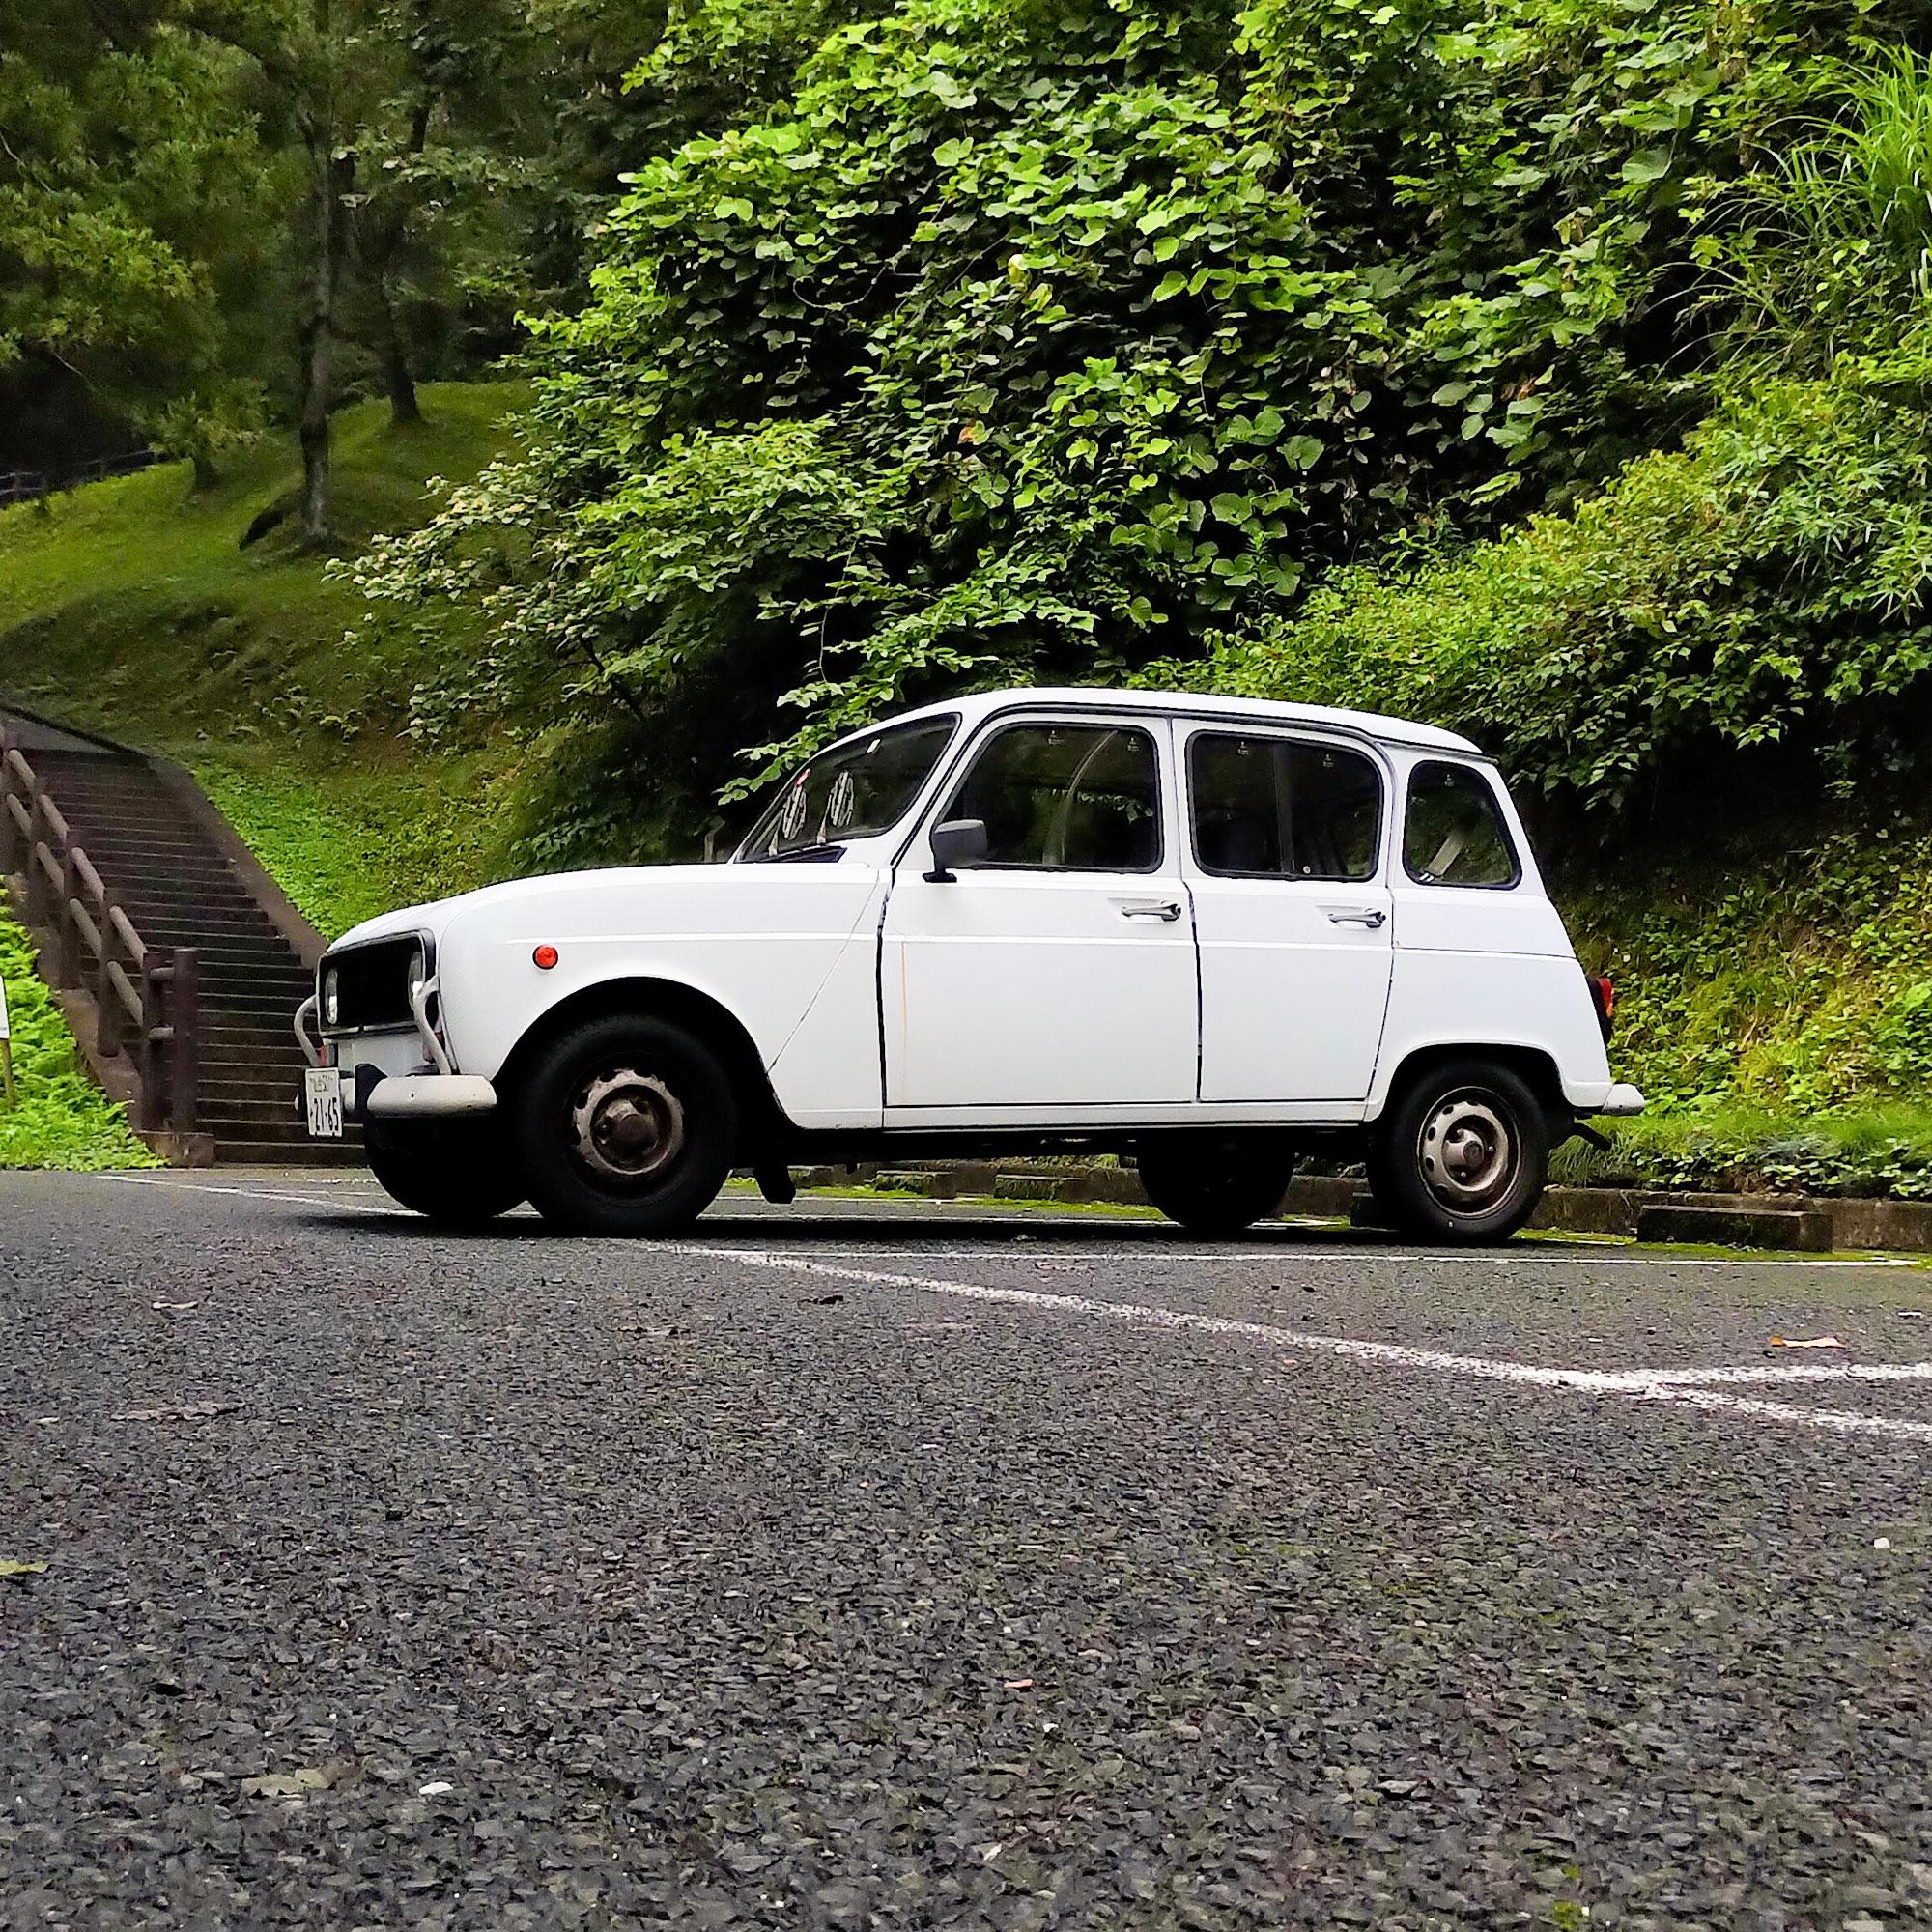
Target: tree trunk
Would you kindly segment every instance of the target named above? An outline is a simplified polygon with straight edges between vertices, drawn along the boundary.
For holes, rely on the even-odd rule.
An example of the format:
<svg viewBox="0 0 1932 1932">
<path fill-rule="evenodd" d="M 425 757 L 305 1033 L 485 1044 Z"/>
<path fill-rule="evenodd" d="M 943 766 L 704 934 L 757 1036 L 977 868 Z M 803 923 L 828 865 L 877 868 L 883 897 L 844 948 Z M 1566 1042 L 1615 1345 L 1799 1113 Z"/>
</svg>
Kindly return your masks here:
<svg viewBox="0 0 1932 1932">
<path fill-rule="evenodd" d="M 217 486 L 221 481 L 219 471 L 206 452 L 196 451 L 191 454 L 192 472 L 191 491 L 196 494 L 210 490 Z"/>
<path fill-rule="evenodd" d="M 346 164 L 336 158 L 328 0 L 314 0 L 314 22 L 323 64 L 313 78 L 300 122 L 311 170 L 310 250 L 307 298 L 300 334 L 298 437 L 303 468 L 299 524 L 300 537 L 305 546 L 319 547 L 328 542 L 332 505 L 329 415 L 334 319 L 340 269 Z"/>
<path fill-rule="evenodd" d="M 375 226 L 366 266 L 371 274 L 383 333 L 381 355 L 390 406 L 392 426 L 420 422 L 421 414 L 414 382 L 395 310 L 391 276 L 405 238 L 409 216 L 409 201 L 398 195 L 386 217 Z M 413 157 L 423 155 L 435 100 L 426 84 L 417 96 L 405 151 Z M 420 11 L 422 25 L 427 26 L 427 9 Z"/>
<path fill-rule="evenodd" d="M 420 421 L 421 415 L 416 390 L 387 288 L 384 285 L 380 293 L 383 330 L 382 356 L 393 425 L 412 424 Z"/>
</svg>

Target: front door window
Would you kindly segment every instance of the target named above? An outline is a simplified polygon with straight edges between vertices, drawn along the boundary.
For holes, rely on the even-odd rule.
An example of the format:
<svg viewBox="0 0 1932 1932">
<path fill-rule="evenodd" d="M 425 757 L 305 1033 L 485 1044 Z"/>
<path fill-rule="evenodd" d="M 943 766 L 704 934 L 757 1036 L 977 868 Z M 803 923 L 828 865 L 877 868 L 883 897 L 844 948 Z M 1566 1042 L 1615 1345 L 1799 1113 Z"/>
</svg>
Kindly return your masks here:
<svg viewBox="0 0 1932 1932">
<path fill-rule="evenodd" d="M 984 865 L 1094 871 L 1138 872 L 1154 869 L 1161 861 L 1158 768 L 1153 741 L 1146 731 L 1131 727 L 1041 724 L 1019 724 L 1000 731 L 978 758 L 945 816 L 983 820 L 989 835 Z"/>
</svg>

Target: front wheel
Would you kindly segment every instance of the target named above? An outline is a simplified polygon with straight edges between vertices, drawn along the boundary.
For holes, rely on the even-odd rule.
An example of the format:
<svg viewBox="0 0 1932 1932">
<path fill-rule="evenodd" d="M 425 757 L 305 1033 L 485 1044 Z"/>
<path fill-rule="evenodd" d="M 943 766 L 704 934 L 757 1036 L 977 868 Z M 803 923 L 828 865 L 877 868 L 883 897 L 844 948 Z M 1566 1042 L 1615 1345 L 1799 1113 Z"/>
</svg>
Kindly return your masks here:
<svg viewBox="0 0 1932 1932">
<path fill-rule="evenodd" d="M 526 1190 L 504 1133 L 494 1119 L 487 1121 L 391 1122 L 371 1120 L 365 1123 L 364 1151 L 376 1179 L 398 1204 L 445 1228 L 478 1228 L 524 1201 Z"/>
<path fill-rule="evenodd" d="M 1143 1143 L 1136 1155 L 1140 1179 L 1151 1203 L 1170 1219 L 1197 1234 L 1213 1236 L 1235 1236 L 1277 1209 L 1293 1173 L 1294 1153 L 1262 1137 L 1191 1135 Z"/>
<path fill-rule="evenodd" d="M 721 1190 L 736 1151 L 738 1110 L 729 1079 L 706 1043 L 668 1022 L 642 1015 L 614 1015 L 583 1023 L 554 1043 L 526 1083 L 517 1105 L 517 1132 L 530 1198 L 547 1221 L 568 1232 L 611 1236 L 664 1236 L 681 1231 L 695 1221 Z"/>
<path fill-rule="evenodd" d="M 1369 1172 L 1377 1201 L 1400 1231 L 1421 1238 L 1477 1244 L 1505 1240 L 1529 1219 L 1546 1185 L 1550 1137 L 1544 1108 L 1526 1083 L 1507 1066 L 1469 1059 L 1434 1067 L 1402 1088 L 1381 1123 Z"/>
</svg>

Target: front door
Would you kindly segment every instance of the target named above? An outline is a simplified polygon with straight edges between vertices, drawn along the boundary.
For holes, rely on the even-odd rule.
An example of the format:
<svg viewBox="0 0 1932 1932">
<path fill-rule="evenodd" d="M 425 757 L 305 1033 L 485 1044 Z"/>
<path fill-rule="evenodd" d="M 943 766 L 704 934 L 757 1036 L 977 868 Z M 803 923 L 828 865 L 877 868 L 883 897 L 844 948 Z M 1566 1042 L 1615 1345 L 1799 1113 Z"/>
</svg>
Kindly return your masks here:
<svg viewBox="0 0 1932 1932">
<path fill-rule="evenodd" d="M 1188 732 L 1184 753 L 1191 883 L 1199 943 L 1202 994 L 1201 1096 L 1204 1102 L 1358 1103 L 1368 1096 L 1387 1007 L 1392 966 L 1391 894 L 1383 881 L 1384 771 L 1368 751 L 1335 741 L 1200 725 Z"/>
<path fill-rule="evenodd" d="M 924 878 L 932 863 L 923 834 L 901 861 L 886 910 L 881 964 L 888 1121 L 895 1110 L 953 1110 L 948 1120 L 1001 1120 L 1011 1109 L 1065 1118 L 1079 1109 L 1134 1106 L 1161 1109 L 1192 1103 L 1197 1070 L 1197 987 L 1191 908 L 1172 834 L 1165 721 L 1110 722 L 1082 717 L 1002 723 L 975 750 L 966 775 L 931 820 L 981 819 L 988 830 L 986 858 L 941 882 Z"/>
</svg>

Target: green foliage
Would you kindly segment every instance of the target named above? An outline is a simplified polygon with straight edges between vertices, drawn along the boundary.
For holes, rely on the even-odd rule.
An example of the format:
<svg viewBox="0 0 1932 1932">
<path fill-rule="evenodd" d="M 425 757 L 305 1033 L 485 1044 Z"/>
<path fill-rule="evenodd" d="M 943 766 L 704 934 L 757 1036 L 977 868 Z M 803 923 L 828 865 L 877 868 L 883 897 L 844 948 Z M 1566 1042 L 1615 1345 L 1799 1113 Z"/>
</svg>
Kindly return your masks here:
<svg viewBox="0 0 1932 1932">
<path fill-rule="evenodd" d="M 1827 371 L 1839 355 L 1885 353 L 1932 298 L 1932 60 L 1897 47 L 1871 66 L 1833 65 L 1823 75 L 1834 112 L 1787 147 L 1765 175 L 1739 183 L 1728 196 L 1730 220 L 1699 245 L 1732 302 L 1727 347 L 1735 356 L 1761 366 Z"/>
<path fill-rule="evenodd" d="M 33 970 L 34 951 L 25 929 L 0 904 L 0 981 L 4 981 L 12 1038 L 11 1047 L 19 1105 L 10 1110 L 0 1094 L 0 1167 L 92 1171 L 160 1164 L 128 1130 L 122 1109 L 110 1103 L 84 1072 L 75 1043 L 50 994 Z"/>
<path fill-rule="evenodd" d="M 129 0 L 113 17 L 56 0 L 0 0 L 0 371 L 15 364 L 72 372 L 181 454 L 201 447 L 201 422 L 252 424 L 259 408 L 259 345 L 254 339 L 264 253 L 261 233 L 276 200 L 276 166 L 243 99 L 239 62 L 226 50 L 182 29 L 171 0 Z"/>
<path fill-rule="evenodd" d="M 1205 660 L 1153 666 L 1149 679 L 1260 696 L 1358 705 L 1451 724 L 1490 747 L 1530 790 L 1599 812 L 1623 805 L 1637 787 L 1710 753 L 1779 742 L 1816 759 L 1844 785 L 1922 764 L 1922 678 L 1932 659 L 1926 594 L 1932 572 L 1932 460 L 1926 436 L 1932 357 L 1917 340 L 1888 357 L 1842 361 L 1828 380 L 1768 381 L 1729 398 L 1680 452 L 1645 457 L 1571 516 L 1535 518 L 1520 533 L 1401 570 L 1362 567 L 1337 573 L 1293 618 L 1218 640 Z"/>
<path fill-rule="evenodd" d="M 1901 821 L 1833 831 L 1796 827 L 1727 849 L 1622 867 L 1613 884 L 1574 881 L 1562 894 L 1580 954 L 1615 979 L 1619 991 L 1615 1056 L 1662 1113 L 1691 1116 L 1710 1106 L 1804 1117 L 1876 1103 L 1921 1104 L 1932 1090 L 1932 1026 L 1924 962 L 1932 952 L 1932 838 Z"/>
<path fill-rule="evenodd" d="M 697 706 L 722 685 L 745 696 L 756 777 L 902 698 L 978 679 L 1120 676 L 1208 624 L 1267 626 L 1287 616 L 1311 575 L 1421 517 L 1450 531 L 1511 502 L 1555 504 L 1695 412 L 1698 387 L 1674 367 L 1708 327 L 1685 300 L 1699 218 L 1722 182 L 1762 164 L 1778 125 L 1818 89 L 1818 58 L 1885 24 L 1887 8 L 1785 0 L 1746 12 L 1670 0 L 1623 6 L 1271 0 L 1239 14 L 1209 0 L 1042 9 L 1023 0 L 907 0 L 889 15 L 830 36 L 781 110 L 646 166 L 608 220 L 590 305 L 542 326 L 530 452 L 463 495 L 422 534 L 378 549 L 356 572 L 365 594 L 408 606 L 452 597 L 484 615 L 510 679 L 552 699 L 596 732 L 628 711 L 643 735 L 705 745 L 696 773 L 675 780 L 694 824 L 730 766 L 713 755 Z"/>
</svg>

